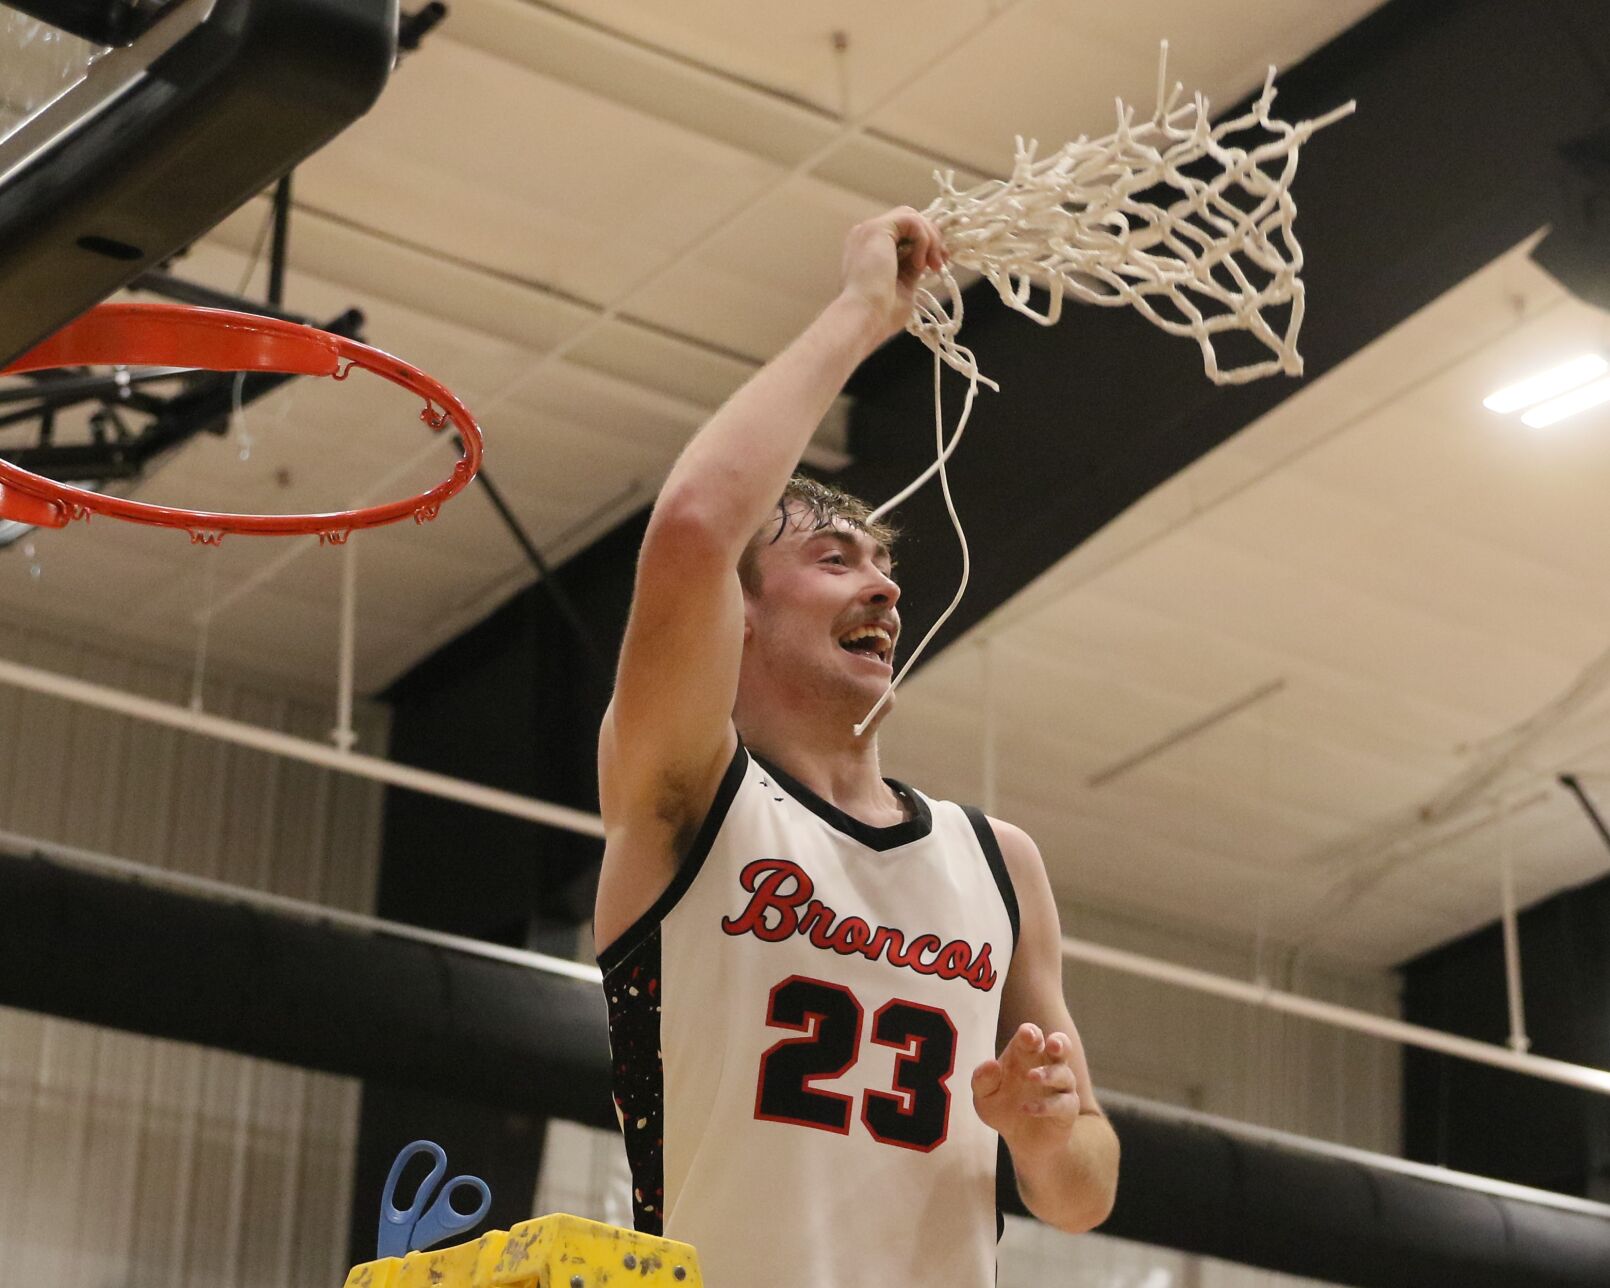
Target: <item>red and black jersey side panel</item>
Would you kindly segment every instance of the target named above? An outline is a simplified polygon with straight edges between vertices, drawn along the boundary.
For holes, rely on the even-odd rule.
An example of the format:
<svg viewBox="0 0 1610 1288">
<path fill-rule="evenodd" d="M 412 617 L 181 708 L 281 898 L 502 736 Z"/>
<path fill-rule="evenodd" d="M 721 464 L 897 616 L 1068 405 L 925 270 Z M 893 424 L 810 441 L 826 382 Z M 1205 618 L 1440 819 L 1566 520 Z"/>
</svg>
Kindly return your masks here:
<svg viewBox="0 0 1610 1288">
<path fill-rule="evenodd" d="M 638 1231 L 655 1235 L 663 1234 L 664 1176 L 664 1082 L 661 1055 L 661 1008 L 660 931 L 657 925 L 609 969 L 603 979 L 608 1009 L 614 1100 L 621 1126 L 632 1177 L 634 1225 Z"/>
</svg>

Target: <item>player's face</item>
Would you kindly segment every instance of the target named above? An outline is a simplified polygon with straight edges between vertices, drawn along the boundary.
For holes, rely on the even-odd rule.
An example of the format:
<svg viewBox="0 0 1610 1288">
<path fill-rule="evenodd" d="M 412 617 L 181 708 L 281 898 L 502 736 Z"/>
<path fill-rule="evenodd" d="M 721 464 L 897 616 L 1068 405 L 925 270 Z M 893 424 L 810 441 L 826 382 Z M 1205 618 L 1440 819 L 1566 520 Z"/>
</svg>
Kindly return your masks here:
<svg viewBox="0 0 1610 1288">
<path fill-rule="evenodd" d="M 889 551 L 864 533 L 844 522 L 816 531 L 809 516 L 791 521 L 776 542 L 760 547 L 757 561 L 758 593 L 746 596 L 746 669 L 761 681 L 807 701 L 847 697 L 870 706 L 890 683 L 900 625 L 896 605 L 901 591 L 893 579 Z"/>
</svg>

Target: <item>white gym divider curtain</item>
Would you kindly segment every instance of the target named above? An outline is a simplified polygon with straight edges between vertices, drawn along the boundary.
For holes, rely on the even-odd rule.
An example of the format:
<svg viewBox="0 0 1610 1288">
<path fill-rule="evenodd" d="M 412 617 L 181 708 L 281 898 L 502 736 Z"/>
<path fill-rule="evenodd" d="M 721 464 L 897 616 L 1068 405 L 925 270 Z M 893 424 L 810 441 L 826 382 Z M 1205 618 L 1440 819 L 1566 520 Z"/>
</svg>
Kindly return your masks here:
<svg viewBox="0 0 1610 1288">
<path fill-rule="evenodd" d="M 332 1288 L 344 1279 L 359 1090 L 355 1080 L 0 1007 L 0 1263 L 14 1283 L 157 1288 Z M 360 912 L 371 912 L 379 855 L 382 785 L 14 689 L 0 690 L 0 829 Z M 181 704 L 190 698 L 188 670 L 119 657 L 88 636 L 75 641 L 0 625 L 0 655 Z M 218 678 L 205 687 L 207 709 L 311 738 L 328 735 L 330 704 L 286 699 L 265 683 L 255 686 Z M 385 751 L 385 713 L 371 707 L 358 711 L 361 747 Z"/>
</svg>

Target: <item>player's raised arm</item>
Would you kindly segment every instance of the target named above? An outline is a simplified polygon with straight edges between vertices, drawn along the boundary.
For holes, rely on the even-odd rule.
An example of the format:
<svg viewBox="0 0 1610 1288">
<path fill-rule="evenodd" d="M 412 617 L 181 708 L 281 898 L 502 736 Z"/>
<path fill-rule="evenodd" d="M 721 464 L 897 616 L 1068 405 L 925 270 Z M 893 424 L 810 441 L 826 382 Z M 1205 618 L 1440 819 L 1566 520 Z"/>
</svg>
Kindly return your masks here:
<svg viewBox="0 0 1610 1288">
<path fill-rule="evenodd" d="M 743 642 L 743 604 L 736 566 L 749 539 L 772 513 L 816 426 L 856 366 L 909 317 L 915 283 L 922 273 L 943 263 L 938 231 L 917 212 L 903 207 L 853 228 L 845 240 L 841 292 L 798 338 L 735 393 L 687 445 L 660 492 L 640 551 L 634 595 L 612 702 L 600 736 L 600 792 L 608 839 L 599 896 L 597 938 L 603 945 L 648 907 L 673 874 L 680 840 L 705 813 L 736 743 L 731 719 Z"/>
</svg>

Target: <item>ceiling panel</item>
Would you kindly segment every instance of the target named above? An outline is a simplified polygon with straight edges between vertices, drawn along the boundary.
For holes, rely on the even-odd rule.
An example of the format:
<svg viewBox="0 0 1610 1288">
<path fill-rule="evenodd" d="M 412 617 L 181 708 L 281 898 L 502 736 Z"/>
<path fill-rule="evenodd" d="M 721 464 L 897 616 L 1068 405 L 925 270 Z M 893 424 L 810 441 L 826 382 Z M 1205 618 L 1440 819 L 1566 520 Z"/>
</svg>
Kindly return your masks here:
<svg viewBox="0 0 1610 1288">
<path fill-rule="evenodd" d="M 871 9 L 855 0 L 821 0 L 809 5 L 772 5 L 761 22 L 754 5 L 738 0 L 703 0 L 669 9 L 650 0 L 596 0 L 585 6 L 571 4 L 554 6 L 651 45 L 830 110 L 855 116 L 884 97 L 915 70 L 989 20 L 997 4 L 982 0 L 892 0 Z M 831 39 L 835 31 L 846 33 L 848 45 L 840 62 Z"/>
<path fill-rule="evenodd" d="M 1314 469 L 1273 477 L 1246 497 L 1233 516 L 1223 511 L 1203 516 L 1202 531 L 1243 551 L 1264 552 L 1274 548 L 1297 573 L 1360 593 L 1380 595 L 1399 607 L 1415 607 L 1453 628 L 1492 632 L 1516 647 L 1546 655 L 1557 651 L 1568 660 L 1600 640 L 1610 604 L 1610 588 L 1560 569 L 1557 564 L 1517 555 L 1504 543 L 1476 539 L 1449 526 L 1380 505 L 1371 498 L 1325 486 L 1317 461 Z"/>
<path fill-rule="evenodd" d="M 543 77 L 446 38 L 406 62 L 373 112 L 298 169 L 299 200 L 368 227 L 599 303 L 609 303 L 672 254 L 701 236 L 713 211 L 734 207 L 766 184 L 776 167 L 759 158 Z"/>
<path fill-rule="evenodd" d="M 634 300 L 633 313 L 745 356 L 762 357 L 778 350 L 805 326 L 837 289 L 844 229 L 881 212 L 878 204 L 805 177 L 784 183 L 740 221 L 726 229 Z"/>
<path fill-rule="evenodd" d="M 1058 5 L 1033 1 L 1002 8 L 992 23 L 977 37 L 947 56 L 874 118 L 878 128 L 945 155 L 958 156 L 989 175 L 1010 172 L 1015 137 L 1039 140 L 1042 156 L 1083 134 L 1094 138 L 1111 132 L 1116 124 L 1115 97 L 1137 106 L 1143 115 L 1150 112 L 1155 95 L 1158 47 L 1155 38 L 1135 54 L 1076 20 Z"/>
</svg>

